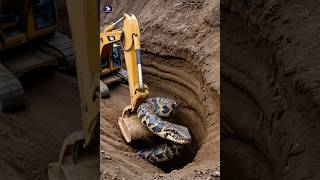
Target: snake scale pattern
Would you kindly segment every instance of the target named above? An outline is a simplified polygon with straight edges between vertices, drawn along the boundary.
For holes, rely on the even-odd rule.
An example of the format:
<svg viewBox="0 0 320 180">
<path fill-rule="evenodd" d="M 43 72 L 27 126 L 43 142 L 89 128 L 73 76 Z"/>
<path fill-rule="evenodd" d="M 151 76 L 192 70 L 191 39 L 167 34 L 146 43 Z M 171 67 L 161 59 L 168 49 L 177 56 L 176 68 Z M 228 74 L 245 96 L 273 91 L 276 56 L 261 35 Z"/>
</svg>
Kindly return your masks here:
<svg viewBox="0 0 320 180">
<path fill-rule="evenodd" d="M 190 143 L 192 139 L 188 130 L 186 127 L 169 122 L 161 119 L 169 116 L 174 115 L 177 107 L 177 103 L 173 100 L 169 98 L 155 97 L 157 98 L 150 98 L 146 100 L 146 103 L 141 104 L 137 110 L 138 118 L 144 126 L 150 130 L 154 134 L 164 139 L 169 140 L 169 143 L 162 144 L 159 146 L 151 148 L 138 151 L 139 156 L 147 160 L 152 163 L 158 163 L 167 161 L 172 159 L 176 155 L 181 155 L 183 148 L 183 144 Z"/>
</svg>

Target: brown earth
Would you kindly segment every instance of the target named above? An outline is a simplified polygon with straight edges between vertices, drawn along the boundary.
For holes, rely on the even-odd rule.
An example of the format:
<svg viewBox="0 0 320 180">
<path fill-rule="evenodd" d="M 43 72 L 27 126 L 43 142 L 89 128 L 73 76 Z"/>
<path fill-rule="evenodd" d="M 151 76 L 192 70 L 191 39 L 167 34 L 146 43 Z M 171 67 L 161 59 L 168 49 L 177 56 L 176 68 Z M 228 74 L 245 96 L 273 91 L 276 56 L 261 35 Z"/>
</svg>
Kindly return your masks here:
<svg viewBox="0 0 320 180">
<path fill-rule="evenodd" d="M 142 54 L 144 81 L 150 87 L 151 96 L 171 97 L 178 102 L 177 114 L 174 118 L 176 123 L 187 126 L 193 139 L 192 143 L 186 146 L 183 155 L 171 162 L 155 166 L 139 158 L 135 152 L 141 147 L 139 143 L 126 144 L 117 124 L 117 119 L 121 114 L 124 107 L 129 104 L 129 97 L 128 86 L 124 84 L 110 86 L 111 97 L 101 101 L 100 138 L 101 162 L 100 160 L 101 179 L 212 179 L 217 178 L 215 172 L 220 162 L 220 154 L 219 91 L 219 1 L 203 0 L 186 0 L 148 1 L 144 0 L 136 1 L 122 1 L 101 1 L 101 8 L 106 4 L 111 4 L 114 11 L 110 14 L 101 13 L 101 25 L 110 23 L 120 17 L 124 12 L 135 14 L 140 24 L 143 55 Z"/>
<path fill-rule="evenodd" d="M 223 25 L 222 34 L 221 89 L 222 94 L 221 115 L 222 128 L 221 143 L 221 159 L 223 163 L 222 177 L 229 179 L 320 179 L 320 125 L 319 121 L 320 113 L 319 105 L 320 93 L 320 83 L 319 49 L 320 45 L 319 24 L 320 13 L 319 8 L 319 1 L 314 0 L 302 2 L 298 1 L 284 1 L 260 0 L 258 1 L 224 1 L 221 7 L 222 14 L 221 21 Z"/>
<path fill-rule="evenodd" d="M 23 77 L 22 81 L 25 89 L 26 99 L 26 107 L 16 112 L 10 113 L 0 113 L 0 165 L 1 179 L 13 180 L 20 179 L 40 180 L 47 179 L 47 164 L 51 162 L 57 161 L 62 143 L 65 137 L 71 133 L 80 129 L 81 122 L 80 119 L 80 106 L 78 88 L 76 78 L 71 76 L 60 73 L 53 69 L 45 68 L 46 69 L 37 70 Z"/>
</svg>

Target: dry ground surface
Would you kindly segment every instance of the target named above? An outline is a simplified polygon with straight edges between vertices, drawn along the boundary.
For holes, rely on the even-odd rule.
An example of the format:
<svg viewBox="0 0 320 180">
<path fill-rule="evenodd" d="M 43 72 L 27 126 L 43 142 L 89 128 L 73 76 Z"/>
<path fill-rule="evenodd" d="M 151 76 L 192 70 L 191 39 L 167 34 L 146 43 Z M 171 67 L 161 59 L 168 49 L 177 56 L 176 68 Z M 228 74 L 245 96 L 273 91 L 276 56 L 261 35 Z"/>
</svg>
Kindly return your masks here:
<svg viewBox="0 0 320 180">
<path fill-rule="evenodd" d="M 105 4 L 111 4 L 114 11 L 110 14 L 105 14 L 101 11 L 101 25 L 113 22 L 125 12 L 135 14 L 140 24 L 143 55 L 142 55 L 144 79 L 145 83 L 149 86 L 152 97 L 157 96 L 169 97 L 175 99 L 178 103 L 177 113 L 174 119 L 176 123 L 187 126 L 193 138 L 192 143 L 186 146 L 183 155 L 174 161 L 155 166 L 137 157 L 136 150 L 142 147 L 135 143 L 128 145 L 124 140 L 117 124 L 117 120 L 125 106 L 129 104 L 129 93 L 127 84 L 118 84 L 110 87 L 111 97 L 101 101 L 100 140 L 101 159 L 100 163 L 101 179 L 212 179 L 219 178 L 214 174 L 219 165 L 220 145 L 219 124 L 219 88 L 219 1 L 205 0 L 183 0 L 149 1 L 145 0 L 133 1 L 119 0 L 121 1 L 101 1 L 101 10 Z"/>
</svg>

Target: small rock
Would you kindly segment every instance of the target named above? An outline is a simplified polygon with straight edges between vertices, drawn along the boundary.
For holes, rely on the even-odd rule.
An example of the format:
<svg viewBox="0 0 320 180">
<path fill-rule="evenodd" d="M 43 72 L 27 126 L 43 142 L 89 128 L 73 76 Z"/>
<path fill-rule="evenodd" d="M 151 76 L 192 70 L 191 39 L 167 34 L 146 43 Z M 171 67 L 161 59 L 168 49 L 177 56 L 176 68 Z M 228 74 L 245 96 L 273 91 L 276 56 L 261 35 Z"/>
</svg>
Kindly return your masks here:
<svg viewBox="0 0 320 180">
<path fill-rule="evenodd" d="M 104 157 L 105 159 L 109 160 L 113 159 L 112 158 L 110 154 L 106 154 Z"/>
<path fill-rule="evenodd" d="M 220 177 L 220 171 L 215 171 L 213 174 L 214 177 Z"/>
</svg>

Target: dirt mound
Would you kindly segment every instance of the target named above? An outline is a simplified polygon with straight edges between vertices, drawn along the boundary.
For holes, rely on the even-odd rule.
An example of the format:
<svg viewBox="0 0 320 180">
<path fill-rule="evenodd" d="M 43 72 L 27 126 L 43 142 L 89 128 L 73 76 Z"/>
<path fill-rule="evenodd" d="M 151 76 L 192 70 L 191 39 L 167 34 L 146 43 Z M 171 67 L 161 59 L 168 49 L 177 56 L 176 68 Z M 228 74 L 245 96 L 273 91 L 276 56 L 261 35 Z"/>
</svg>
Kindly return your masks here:
<svg viewBox="0 0 320 180">
<path fill-rule="evenodd" d="M 117 124 L 117 119 L 121 114 L 124 107 L 129 104 L 129 94 L 127 85 L 110 87 L 112 97 L 101 102 L 101 120 L 101 179 L 115 178 L 136 179 L 163 179 L 178 178 L 193 179 L 214 178 L 219 162 L 219 145 L 220 141 L 219 130 L 219 24 L 219 2 L 206 0 L 156 1 L 121 1 L 101 1 L 101 5 L 111 4 L 113 8 L 113 13 L 108 14 L 101 13 L 102 22 L 107 24 L 117 19 L 125 12 L 129 14 L 132 13 L 136 15 L 140 24 L 142 39 L 143 57 L 142 55 L 144 77 L 144 81 L 150 87 L 151 96 L 159 96 L 170 97 L 178 101 L 178 109 L 174 120 L 178 123 L 188 127 L 193 138 L 192 144 L 187 145 L 183 155 L 175 161 L 157 166 L 152 165 L 138 157 L 136 153 L 137 144 L 126 145 Z"/>
<path fill-rule="evenodd" d="M 273 1 L 229 1 L 222 4 L 222 16 L 221 20 L 224 25 L 222 31 L 223 47 L 228 47 L 221 50 L 222 54 L 221 70 L 222 76 L 221 87 L 222 93 L 222 144 L 223 178 L 230 179 L 319 179 L 320 175 L 319 148 L 320 139 L 319 104 L 320 91 L 319 87 L 320 67 L 318 62 L 319 56 L 320 35 L 315 33 L 319 27 L 319 12 L 314 4 L 320 4 L 316 1 L 309 1 L 302 5 L 299 1 Z"/>
</svg>

